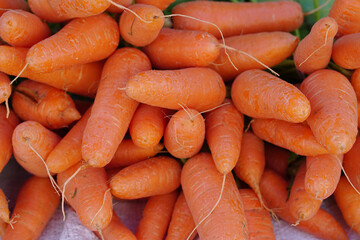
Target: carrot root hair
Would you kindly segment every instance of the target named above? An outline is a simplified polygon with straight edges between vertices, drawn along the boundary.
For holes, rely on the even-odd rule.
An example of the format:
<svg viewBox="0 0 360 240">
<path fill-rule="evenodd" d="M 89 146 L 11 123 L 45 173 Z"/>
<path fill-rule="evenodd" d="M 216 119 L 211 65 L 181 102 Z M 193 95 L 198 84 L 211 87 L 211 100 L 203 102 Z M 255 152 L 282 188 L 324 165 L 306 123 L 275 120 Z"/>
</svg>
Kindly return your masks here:
<svg viewBox="0 0 360 240">
<path fill-rule="evenodd" d="M 110 188 L 105 191 L 103 200 L 102 204 L 100 208 L 94 216 L 91 221 L 90 224 L 91 226 L 93 223 L 93 222 L 97 216 L 101 211 L 103 208 L 105 204 L 106 196 L 107 193 L 110 192 L 111 189 Z"/>
<path fill-rule="evenodd" d="M 105 239 L 102 233 L 101 229 L 96 230 L 98 231 L 99 235 L 101 240 L 105 240 Z"/>
<path fill-rule="evenodd" d="M 304 12 L 303 15 L 306 16 L 313 14 L 318 11 L 325 7 L 329 4 L 331 0 L 327 0 L 327 1 L 318 7 L 314 9 L 307 12 Z"/>
<path fill-rule="evenodd" d="M 20 72 L 10 83 L 11 86 L 21 75 L 26 69 L 28 67 L 29 63 L 26 63 L 22 70 Z"/>
<path fill-rule="evenodd" d="M 248 132 L 251 126 L 251 125 L 254 121 L 254 119 L 251 119 L 246 128 L 244 132 Z"/>
<path fill-rule="evenodd" d="M 337 159 L 339 164 L 340 164 L 342 170 L 346 178 L 351 186 L 356 192 L 356 193 L 360 195 L 360 193 L 358 189 L 354 186 L 347 174 L 344 168 L 343 167 L 343 166 L 340 160 L 338 159 Z"/>
<path fill-rule="evenodd" d="M 10 112 L 9 104 L 8 99 L 5 100 L 6 112 L 6 118 L 9 118 Z"/>
<path fill-rule="evenodd" d="M 13 230 L 14 228 L 13 223 L 14 225 L 17 221 L 16 220 L 16 218 L 20 218 L 20 215 L 19 214 L 15 214 L 8 222 L 5 223 L 8 223 Z"/>
<path fill-rule="evenodd" d="M 291 224 L 291 226 L 295 227 L 299 225 L 300 221 L 301 220 L 297 220 L 294 224 Z"/>
</svg>

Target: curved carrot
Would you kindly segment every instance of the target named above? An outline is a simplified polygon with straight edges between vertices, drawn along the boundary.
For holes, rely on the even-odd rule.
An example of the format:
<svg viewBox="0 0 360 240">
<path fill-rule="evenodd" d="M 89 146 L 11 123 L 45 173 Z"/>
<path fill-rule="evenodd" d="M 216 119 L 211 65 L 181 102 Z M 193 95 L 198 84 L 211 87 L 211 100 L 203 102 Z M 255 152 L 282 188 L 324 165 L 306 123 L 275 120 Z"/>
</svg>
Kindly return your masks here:
<svg viewBox="0 0 360 240">
<path fill-rule="evenodd" d="M 106 62 L 103 70 L 102 77 L 92 109 L 91 115 L 84 131 L 82 146 L 82 153 L 83 159 L 93 166 L 102 167 L 109 163 L 113 157 L 118 146 L 124 137 L 126 133 L 132 117 L 138 105 L 138 103 L 127 96 L 123 90 L 130 77 L 136 73 L 151 69 L 150 62 L 144 53 L 134 48 L 121 48 L 114 53 Z"/>
<path fill-rule="evenodd" d="M 11 94 L 12 90 L 12 88 L 10 84 L 10 80 L 8 76 L 5 74 L 1 72 L 0 73 L 0 103 L 2 103 L 8 100 Z"/>
<path fill-rule="evenodd" d="M 343 154 L 350 150 L 356 139 L 357 131 L 357 123 L 358 119 L 357 112 L 357 102 L 356 95 L 350 83 L 347 78 L 338 72 L 331 70 L 318 70 L 307 77 L 302 83 L 300 89 L 310 101 L 311 107 L 311 113 L 307 120 L 310 127 L 319 143 L 325 147 L 331 154 Z"/>
<path fill-rule="evenodd" d="M 328 17 L 324 17 L 315 23 L 312 28 L 311 31 L 304 39 L 300 41 L 294 53 L 294 62 L 297 69 L 305 74 L 309 74 L 315 71 L 320 69 L 324 69 L 328 64 L 330 60 L 332 51 L 333 41 L 338 29 L 338 26 L 334 18 Z"/>
<path fill-rule="evenodd" d="M 3 10 L 6 9 L 22 9 L 28 11 L 29 9 L 29 7 L 25 0 L 1 0 L 0 3 L 0 8 L 1 8 L 0 12 L 0 16 L 8 10 Z"/>
<path fill-rule="evenodd" d="M 111 179 L 110 184 L 112 194 L 117 197 L 123 199 L 134 199 L 169 193 L 177 189 L 180 185 L 181 166 L 177 161 L 172 158 L 163 156 L 155 157 L 133 164 L 123 169 Z"/>
<path fill-rule="evenodd" d="M 296 123 L 305 121 L 309 115 L 311 110 L 309 101 L 299 89 L 283 80 L 274 76 L 271 74 L 261 70 L 249 70 L 240 74 L 235 80 L 231 89 L 231 96 L 235 106 L 242 113 L 249 116 L 257 118 L 272 118 Z"/>
<path fill-rule="evenodd" d="M 360 191 L 360 160 L 359 162 L 360 156 L 360 137 L 357 137 L 357 138 L 352 148 L 344 155 L 343 164 L 344 169 L 353 185 Z"/>
<path fill-rule="evenodd" d="M 103 14 L 84 18 L 74 19 L 58 32 L 50 37 L 32 46 L 27 53 L 26 61 L 31 71 L 38 72 L 49 72 L 64 68 L 76 64 L 83 64 L 101 60 L 106 58 L 116 50 L 119 40 L 119 32 L 117 23 L 110 16 Z M 59 42 L 68 42 L 60 47 L 58 45 Z"/>
<path fill-rule="evenodd" d="M 214 70 L 207 68 L 194 67 L 177 70 L 152 70 L 139 73 L 131 77 L 126 87 L 126 94 L 135 100 L 150 105 L 171 109 L 178 110 L 185 106 L 200 111 L 208 110 L 221 104 L 225 97 L 225 85 L 219 74 L 217 74 Z"/>
<path fill-rule="evenodd" d="M 120 5 L 126 7 L 130 7 L 128 6 L 132 5 L 133 1 L 131 0 L 114 0 L 112 1 Z M 114 13 L 119 13 L 123 12 L 123 9 L 116 6 L 112 4 L 108 7 L 107 11 Z"/>
<path fill-rule="evenodd" d="M 61 22 L 65 21 L 69 19 L 69 17 L 65 16 L 61 16 L 56 13 L 55 11 L 50 5 L 48 0 L 28 0 L 28 3 L 31 10 L 34 13 L 39 17 L 49 22 L 53 22 L 58 23 L 56 22 Z"/>
<path fill-rule="evenodd" d="M 176 0 L 154 0 L 156 1 L 152 0 L 135 0 L 135 4 L 136 3 L 151 5 L 156 6 L 158 8 L 162 10 L 165 10 L 171 3 L 175 1 Z"/>
<path fill-rule="evenodd" d="M 332 5 L 329 13 L 329 17 L 331 17 L 335 19 L 339 26 L 338 36 L 340 36 L 348 34 L 356 33 L 360 31 L 360 25 L 359 27 L 360 21 L 360 4 L 358 1 L 354 0 L 335 0 Z"/>
<path fill-rule="evenodd" d="M 360 99 L 360 69 L 355 70 L 352 74 L 351 79 L 351 83 L 352 87 L 353 87 L 358 99 Z"/>
<path fill-rule="evenodd" d="M 283 148 L 276 146 L 272 144 L 268 143 L 265 142 L 265 154 L 266 168 L 270 169 L 274 171 L 281 176 L 285 178 L 287 173 L 287 169 L 289 162 L 288 162 L 291 152 Z"/>
<path fill-rule="evenodd" d="M 96 232 L 96 233 L 100 238 L 102 236 L 104 240 L 137 240 L 135 235 L 124 225 L 123 224 L 118 216 L 117 216 L 114 211 L 112 217 L 111 221 L 108 226 L 101 230 L 101 235 Z"/>
<path fill-rule="evenodd" d="M 360 41 L 360 33 L 356 33 L 352 34 L 346 35 L 336 40 L 333 46 L 332 57 L 333 61 L 338 65 L 341 67 L 348 69 L 356 69 L 360 68 L 360 61 L 358 57 L 360 53 L 359 43 Z"/>
<path fill-rule="evenodd" d="M 175 191 L 167 194 L 150 197 L 145 206 L 143 213 L 142 218 L 138 226 L 136 233 L 136 238 L 139 240 L 152 240 L 163 239 L 169 224 L 175 203 L 178 195 L 178 191 Z"/>
</svg>

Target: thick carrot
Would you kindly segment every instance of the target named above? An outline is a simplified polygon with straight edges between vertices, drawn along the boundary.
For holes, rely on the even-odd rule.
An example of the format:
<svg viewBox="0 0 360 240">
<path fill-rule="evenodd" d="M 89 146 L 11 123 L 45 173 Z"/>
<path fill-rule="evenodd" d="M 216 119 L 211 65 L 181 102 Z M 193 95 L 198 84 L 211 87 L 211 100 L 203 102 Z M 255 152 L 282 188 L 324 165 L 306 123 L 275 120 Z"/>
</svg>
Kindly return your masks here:
<svg viewBox="0 0 360 240">
<path fill-rule="evenodd" d="M 243 135 L 244 121 L 244 117 L 235 107 L 230 100 L 225 100 L 224 105 L 210 112 L 205 115 L 206 139 L 216 166 L 220 173 L 225 174 L 231 172 L 239 158 L 241 149 L 241 144 Z"/>
<path fill-rule="evenodd" d="M 150 62 L 144 53 L 134 48 L 121 48 L 114 53 L 106 62 L 104 67 L 100 84 L 92 109 L 91 115 L 84 131 L 82 146 L 82 153 L 83 159 L 93 166 L 102 167 L 111 161 L 120 143 L 125 135 L 133 115 L 139 103 L 131 99 L 126 95 L 123 89 L 131 76 L 139 72 L 151 69 Z"/>
<path fill-rule="evenodd" d="M 338 35 L 339 36 L 345 35 L 348 34 L 356 33 L 360 31 L 360 3 L 356 0 L 335 0 L 332 5 L 329 14 L 329 16 L 335 19 L 339 26 Z"/>
<path fill-rule="evenodd" d="M 309 100 L 311 105 L 311 113 L 307 120 L 307 122 L 319 143 L 325 147 L 331 154 L 342 154 L 349 151 L 356 140 L 358 115 L 357 114 L 357 101 L 355 92 L 347 78 L 338 72 L 331 70 L 318 70 L 307 77 L 302 83 L 300 88 Z"/>
<path fill-rule="evenodd" d="M 74 19 L 58 32 L 50 37 L 32 46 L 27 53 L 26 61 L 31 71 L 38 72 L 50 72 L 77 64 L 83 64 L 101 60 L 106 58 L 116 50 L 119 40 L 119 32 L 117 23 L 110 16 L 103 14 L 94 16 Z M 61 47 L 57 44 L 60 42 L 64 42 Z"/>
<path fill-rule="evenodd" d="M 277 65 L 291 55 L 295 50 L 299 39 L 293 35 L 285 32 L 262 32 L 260 33 L 241 35 L 225 38 L 225 44 L 227 45 L 222 47 L 226 48 L 230 47 L 234 50 L 228 49 L 227 51 L 233 64 L 230 61 L 224 49 L 221 50 L 218 58 L 210 66 L 215 70 L 223 77 L 224 81 L 229 81 L 234 79 L 241 72 L 251 69 L 264 69 L 266 67 L 243 53 L 244 52 L 250 55 L 254 58 L 260 61 L 267 66 L 270 67 Z M 234 69 L 233 63 L 238 68 Z"/>
<path fill-rule="evenodd" d="M 134 199 L 169 193 L 177 189 L 180 185 L 181 166 L 175 159 L 163 156 L 155 157 L 133 164 L 123 169 L 111 179 L 110 184 L 112 194 L 117 197 L 123 199 Z"/>
<path fill-rule="evenodd" d="M 175 113 L 171 118 L 165 130 L 164 137 L 164 143 L 165 147 L 170 154 L 177 158 L 188 158 L 193 156 L 200 151 L 204 141 L 205 137 L 205 123 L 204 119 L 201 114 L 197 111 L 193 109 L 182 109 Z"/>
<path fill-rule="evenodd" d="M 358 69 L 354 71 L 351 76 L 351 83 L 352 87 L 353 87 L 358 99 L 360 99 L 360 69 Z"/>
<path fill-rule="evenodd" d="M 21 119 L 26 121 L 29 120 L 36 121 L 40 123 L 44 126 L 51 129 L 56 129 L 65 127 L 81 117 L 79 112 L 76 110 L 74 102 L 66 92 L 47 85 L 29 80 L 20 83 L 16 88 L 12 96 L 12 105 L 15 112 Z"/>
<path fill-rule="evenodd" d="M 2 103 L 8 100 L 11 94 L 12 90 L 10 83 L 10 81 L 9 77 L 5 74 L 1 72 L 0 73 L 0 103 Z"/>
<path fill-rule="evenodd" d="M 11 10 L 3 14 L 0 19 L 0 36 L 4 41 L 13 46 L 20 47 L 30 47 L 40 41 L 50 36 L 50 29 L 46 23 L 42 22 L 40 18 L 34 14 L 27 12 L 23 10 Z"/>
<path fill-rule="evenodd" d="M 360 61 L 358 57 L 357 57 L 360 53 L 359 43 L 360 41 L 360 33 L 356 33 L 352 34 L 346 35 L 336 40 L 333 46 L 332 57 L 333 61 L 338 65 L 344 68 L 349 69 L 356 69 L 360 68 Z"/>
<path fill-rule="evenodd" d="M 148 55 L 154 67 L 161 69 L 173 69 L 191 67 L 203 67 L 207 66 L 217 59 L 220 53 L 220 49 L 218 46 L 218 40 L 212 35 L 208 33 L 200 31 L 179 30 L 168 28 L 163 28 L 156 39 L 151 43 L 143 48 L 144 52 Z M 174 44 L 179 47 L 174 48 Z"/>
<path fill-rule="evenodd" d="M 17 216 L 16 220 L 17 222 L 13 225 L 14 229 L 8 226 L 2 240 L 25 239 L 37 239 L 39 238 L 47 223 L 55 212 L 59 204 L 60 199 L 52 187 L 49 179 L 37 177 L 31 177 L 21 188 L 16 200 L 15 209 L 13 210 L 12 217 Z"/>
<path fill-rule="evenodd" d="M 171 3 L 175 1 L 176 0 L 154 0 L 156 1 L 152 0 L 135 0 L 135 4 L 136 3 L 151 5 L 156 6 L 158 8 L 162 10 L 165 10 Z"/>
<path fill-rule="evenodd" d="M 118 216 L 117 216 L 114 211 L 112 217 L 111 221 L 108 226 L 101 230 L 101 235 L 97 232 L 95 233 L 99 236 L 98 237 L 102 236 L 104 240 L 137 240 L 135 235 L 124 225 L 123 224 Z"/>
<path fill-rule="evenodd" d="M 356 141 L 351 150 L 344 155 L 343 163 L 344 169 L 353 185 L 360 191 L 360 141 L 360 137 L 357 137 Z"/>
<path fill-rule="evenodd" d="M 114 0 L 112 1 L 120 5 L 125 7 L 129 7 L 133 2 L 132 0 Z M 123 12 L 123 9 L 116 6 L 112 4 L 108 7 L 107 11 L 114 13 L 119 13 Z"/>
<path fill-rule="evenodd" d="M 18 9 L 29 10 L 29 7 L 25 0 L 1 0 L 0 3 L 0 8 L 1 8 L 0 12 L 0 16 L 5 12 L 7 11 L 3 9 Z"/>
<path fill-rule="evenodd" d="M 270 169 L 274 171 L 278 174 L 285 178 L 287 173 L 287 169 L 289 162 L 289 158 L 291 154 L 290 151 L 287 150 L 269 143 L 265 143 L 265 157 L 266 165 L 265 163 L 266 168 Z"/>
<path fill-rule="evenodd" d="M 61 22 L 65 21 L 69 19 L 69 17 L 65 16 L 61 16 L 56 13 L 55 11 L 50 5 L 48 0 L 28 0 L 28 3 L 31 10 L 34 13 L 39 17 L 49 22 Z"/>
<path fill-rule="evenodd" d="M 338 25 L 334 19 L 330 17 L 324 17 L 315 23 L 312 28 L 310 33 L 302 40 L 301 40 L 294 53 L 294 62 L 297 69 L 305 74 L 309 74 L 315 71 L 320 69 L 324 69 L 328 64 L 330 60 L 332 52 L 333 41 L 338 29 Z"/>
<path fill-rule="evenodd" d="M 165 234 L 168 227 L 176 200 L 178 195 L 178 191 L 175 191 L 170 193 L 162 195 L 154 196 L 149 198 L 145 206 L 143 213 L 142 218 L 138 226 L 136 233 L 136 238 L 139 240 L 160 240 L 164 239 Z"/>
<path fill-rule="evenodd" d="M 77 213 L 81 222 L 83 223 L 85 227 L 93 231 L 101 230 L 109 225 L 113 214 L 112 199 L 109 189 L 107 175 L 103 168 L 96 168 L 88 166 L 84 167 L 81 162 L 76 164 L 65 171 L 57 175 L 57 180 L 60 187 L 64 190 L 63 194 L 65 194 L 67 200 L 70 205 Z M 76 171 L 79 171 L 76 175 Z M 65 182 L 66 184 L 64 189 Z"/>
<path fill-rule="evenodd" d="M 287 82 L 264 71 L 254 69 L 256 70 L 249 70 L 242 73 L 235 79 L 231 89 L 231 96 L 235 106 L 243 114 L 256 118 L 270 118 L 282 120 L 295 123 L 303 122 L 309 115 L 311 110 L 309 101 L 299 89 Z"/>
<path fill-rule="evenodd" d="M 193 67 L 195 68 L 187 68 L 179 70 L 152 70 L 139 73 L 131 77 L 126 87 L 126 94 L 137 101 L 151 105 L 165 108 L 178 110 L 185 106 L 186 107 L 201 111 L 208 110 L 217 106 L 223 102 L 226 93 L 224 83 L 221 77 L 214 70 L 207 68 Z"/>
<path fill-rule="evenodd" d="M 173 8 L 172 13 L 185 15 L 193 17 L 216 24 L 221 30 L 225 37 L 243 34 L 262 32 L 281 31 L 292 31 L 300 27 L 303 21 L 303 15 L 301 7 L 297 2 L 287 1 L 281 1 L 254 3 L 237 3 L 223 2 L 201 1 L 195 1 L 180 4 Z M 194 30 L 199 30 L 209 32 L 219 38 L 220 34 L 217 28 L 212 25 L 202 22 L 182 17 L 173 17 L 174 28 Z"/>
<path fill-rule="evenodd" d="M 10 223 L 10 213 L 7 200 L 5 195 L 2 189 L 0 189 L 0 220 L 6 223 Z"/>
<path fill-rule="evenodd" d="M 197 225 L 210 212 L 219 198 L 221 192 L 223 179 L 224 175 L 218 172 L 210 154 L 206 153 L 200 153 L 187 161 L 183 168 L 181 176 L 181 183 L 186 200 L 195 222 Z M 213 212 L 197 228 L 200 239 L 206 240 L 219 239 L 225 240 L 228 239 L 248 239 L 247 223 L 245 217 L 243 205 L 239 192 L 232 174 L 227 174 L 224 187 L 221 198 Z"/>
</svg>

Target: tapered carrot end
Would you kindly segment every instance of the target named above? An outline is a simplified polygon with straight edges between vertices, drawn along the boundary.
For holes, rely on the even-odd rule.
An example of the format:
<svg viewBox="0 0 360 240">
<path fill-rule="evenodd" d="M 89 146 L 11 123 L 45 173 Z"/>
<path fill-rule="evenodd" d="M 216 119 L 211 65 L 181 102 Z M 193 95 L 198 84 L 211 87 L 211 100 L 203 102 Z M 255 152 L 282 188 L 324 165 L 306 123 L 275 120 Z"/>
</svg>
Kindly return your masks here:
<svg viewBox="0 0 360 240">
<path fill-rule="evenodd" d="M 63 118 L 65 122 L 72 122 L 80 119 L 81 118 L 81 114 L 74 108 L 68 108 L 64 110 L 62 114 L 63 116 Z"/>
</svg>

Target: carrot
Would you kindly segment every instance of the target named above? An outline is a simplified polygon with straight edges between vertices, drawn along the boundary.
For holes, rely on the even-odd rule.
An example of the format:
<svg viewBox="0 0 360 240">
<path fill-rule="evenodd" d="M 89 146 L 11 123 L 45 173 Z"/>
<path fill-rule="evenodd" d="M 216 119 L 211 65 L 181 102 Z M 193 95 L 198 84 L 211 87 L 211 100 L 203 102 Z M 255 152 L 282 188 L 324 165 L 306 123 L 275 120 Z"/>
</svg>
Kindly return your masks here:
<svg viewBox="0 0 360 240">
<path fill-rule="evenodd" d="M 176 70 L 152 70 L 139 73 L 131 77 L 126 87 L 126 94 L 135 100 L 149 105 L 178 110 L 185 106 L 200 111 L 208 110 L 221 104 L 225 97 L 225 86 L 220 76 L 213 69 L 195 67 Z"/>
<path fill-rule="evenodd" d="M 113 214 L 112 201 L 111 195 L 108 191 L 107 175 L 103 168 L 96 168 L 88 166 L 84 168 L 81 162 L 76 164 L 65 171 L 57 175 L 57 180 L 60 187 L 62 188 L 68 202 L 78 215 L 80 220 L 84 225 L 87 228 L 93 231 L 101 230 L 109 225 Z M 78 170 L 79 172 L 75 174 Z"/>
<path fill-rule="evenodd" d="M 165 234 L 168 227 L 176 200 L 178 195 L 178 191 L 174 191 L 167 194 L 150 197 L 145 206 L 143 213 L 142 218 L 138 226 L 136 233 L 136 238 L 139 240 L 160 240 L 164 239 Z"/>
<path fill-rule="evenodd" d="M 235 79 L 231 89 L 231 96 L 235 106 L 242 113 L 251 117 L 258 118 L 272 118 L 295 123 L 302 122 L 308 118 L 311 109 L 309 101 L 299 89 L 287 82 L 264 71 L 254 69 L 256 70 L 249 70 L 242 73 Z"/>
<path fill-rule="evenodd" d="M 349 34 L 342 37 L 336 40 L 333 46 L 332 57 L 333 61 L 338 65 L 341 67 L 348 69 L 356 69 L 360 68 L 360 61 L 357 56 L 359 55 L 360 51 L 359 49 L 360 33 L 356 33 L 352 34 Z"/>
<path fill-rule="evenodd" d="M 136 240 L 136 236 L 125 226 L 123 224 L 118 216 L 117 216 L 114 211 L 112 217 L 111 221 L 108 226 L 101 230 L 101 236 L 100 234 L 96 232 L 96 233 L 100 238 L 102 236 L 104 240 Z"/>
<path fill-rule="evenodd" d="M 183 192 L 181 192 L 178 197 L 175 203 L 170 223 L 167 231 L 167 235 L 165 239 L 166 240 L 182 240 L 186 239 L 194 228 L 195 224 L 189 208 L 185 199 L 185 196 Z M 190 240 L 194 239 L 196 235 L 196 233 L 195 233 L 188 239 Z"/>
<path fill-rule="evenodd" d="M 158 8 L 162 10 L 165 10 L 169 5 L 175 1 L 176 0 L 154 0 L 156 1 L 152 0 L 135 0 L 135 3 L 138 4 L 144 4 L 156 6 Z"/>
<path fill-rule="evenodd" d="M 21 119 L 26 121 L 29 120 L 36 121 L 40 123 L 44 126 L 51 129 L 56 129 L 68 126 L 71 123 L 81 117 L 79 113 L 76 109 L 73 101 L 70 96 L 63 91 L 44 84 L 29 80 L 19 83 L 12 95 L 12 105 L 15 112 Z"/>
<path fill-rule="evenodd" d="M 6 229 L 8 225 L 6 222 L 2 221 L 0 221 L 0 237 L 4 237 L 3 236 L 5 233 Z"/>
<path fill-rule="evenodd" d="M 174 7 L 172 11 L 173 14 L 179 14 L 191 16 L 196 18 L 216 24 L 221 30 L 225 37 L 243 34 L 262 32 L 281 31 L 292 31 L 300 27 L 303 21 L 303 14 L 300 4 L 290 1 L 280 1 L 256 3 L 236 3 L 222 2 L 200 1 L 181 3 Z M 190 19 L 179 17 L 173 17 L 174 28 L 180 29 L 197 30 L 209 32 L 218 38 L 220 37 L 218 30 L 211 25 L 201 22 L 196 22 Z"/>
<path fill-rule="evenodd" d="M 299 39 L 291 34 L 284 32 L 260 32 L 262 33 L 247 34 L 225 38 L 225 42 L 226 46 L 221 46 L 225 49 L 221 50 L 218 58 L 210 66 L 223 77 L 224 81 L 228 81 L 232 80 L 240 73 L 250 69 L 265 69 L 265 65 L 271 67 L 277 65 L 291 55 L 295 50 Z M 228 49 L 229 58 L 225 51 L 227 47 Z M 254 59 L 257 59 L 264 64 L 262 65 Z M 253 58 L 248 57 L 244 52 L 252 56 Z M 233 65 L 234 64 L 237 69 L 235 69 Z M 230 58 L 233 64 L 228 59 Z"/>
<path fill-rule="evenodd" d="M 274 144 L 265 143 L 265 159 L 266 165 L 265 163 L 266 168 L 270 169 L 274 171 L 281 176 L 285 178 L 287 173 L 287 168 L 289 163 L 288 161 L 291 154 L 289 151 L 283 148 L 273 145 Z"/>
<path fill-rule="evenodd" d="M 315 71 L 320 69 L 324 69 L 328 64 L 330 60 L 332 51 L 333 41 L 338 29 L 338 26 L 334 18 L 328 17 L 324 17 L 315 23 L 312 28 L 310 33 L 302 40 L 301 40 L 294 53 L 294 62 L 297 69 L 305 74 L 309 74 Z"/>
<path fill-rule="evenodd" d="M 40 18 L 34 14 L 27 12 L 23 10 L 11 10 L 3 14 L 0 19 L 0 36 L 4 41 L 13 46 L 20 47 L 30 47 L 40 41 L 50 36 L 50 29 L 46 23 L 42 22 Z"/>
<path fill-rule="evenodd" d="M 344 155 L 343 164 L 344 169 L 348 176 L 349 176 L 350 180 L 356 188 L 360 191 L 360 163 L 359 159 L 360 153 L 360 137 L 357 137 L 357 138 L 351 150 Z"/>
<path fill-rule="evenodd" d="M 206 131 L 206 139 L 216 166 L 220 173 L 225 174 L 231 172 L 239 158 L 241 149 L 241 144 L 243 135 L 244 121 L 244 116 L 238 111 L 230 100 L 225 100 L 224 105 L 210 112 L 205 115 L 206 123 L 205 121 Z"/>
<path fill-rule="evenodd" d="M 5 74 L 1 72 L 0 73 L 0 104 L 4 102 L 5 102 L 7 109 L 8 107 L 8 100 L 11 94 L 12 90 L 12 88 L 10 84 L 10 80 L 8 76 Z"/>
<path fill-rule="evenodd" d="M 12 222 L 10 219 L 10 213 L 7 200 L 5 195 L 1 188 L 0 190 L 0 217 L 1 221 L 5 222 L 6 223 L 12 224 Z M 15 218 L 13 221 L 14 222 L 15 222 Z"/>
<path fill-rule="evenodd" d="M 0 16 L 3 16 L 1 15 L 7 11 L 3 9 L 18 9 L 29 10 L 29 7 L 25 0 L 1 0 L 0 3 L 0 8 L 1 8 L 0 12 Z"/>
<path fill-rule="evenodd" d="M 69 19 L 69 17 L 65 16 L 61 16 L 56 13 L 55 11 L 50 5 L 48 0 L 28 0 L 28 3 L 30 8 L 32 12 L 42 19 L 43 19 L 49 22 L 54 22 L 56 23 L 65 21 Z"/>
<path fill-rule="evenodd" d="M 217 170 L 210 154 L 206 153 L 200 153 L 187 161 L 183 168 L 181 176 L 181 183 L 187 203 L 197 226 L 203 218 L 205 219 L 203 223 L 199 225 L 197 229 L 199 234 L 200 239 L 248 239 L 247 223 L 245 217 L 242 201 L 234 179 L 232 174 L 227 174 L 225 184 L 223 181 L 223 175 Z M 222 181 L 224 185 L 222 195 L 221 193 Z M 216 204 L 219 194 L 221 197 L 220 201 Z M 206 219 L 203 217 L 209 215 Z"/>
<path fill-rule="evenodd" d="M 161 143 L 149 148 L 145 148 L 139 147 L 133 143 L 134 142 L 130 139 L 124 139 L 120 144 L 117 149 L 113 158 L 106 166 L 106 168 L 114 168 L 127 166 L 149 158 L 153 157 L 157 154 L 163 149 L 164 145 Z"/>
<path fill-rule="evenodd" d="M 7 110 L 4 106 L 0 105 L 0 133 L 1 131 L 0 138 L 0 172 L 1 172 L 10 159 L 12 155 L 13 152 L 12 143 L 11 137 L 15 128 L 19 123 L 19 119 L 18 118 L 14 113 L 13 111 L 10 111 L 9 117 L 7 117 Z"/>
<path fill-rule="evenodd" d="M 128 7 L 132 12 L 126 11 L 122 14 L 119 21 L 120 33 L 122 38 L 129 43 L 135 46 L 145 46 L 149 44 L 156 39 L 160 31 L 164 24 L 164 20 L 162 11 L 158 8 L 154 6 L 150 5 L 140 4 L 135 4 Z M 135 16 L 133 12 L 135 12 L 138 16 Z"/>
<path fill-rule="evenodd" d="M 354 71 L 351 76 L 351 83 L 352 87 L 353 87 L 358 99 L 360 99 L 360 69 L 358 69 Z"/>
<path fill-rule="evenodd" d="M 339 30 L 337 35 L 340 36 L 348 34 L 356 33 L 360 31 L 360 15 L 359 17 L 360 9 L 360 5 L 358 1 L 354 0 L 335 0 L 332 5 L 329 13 L 329 17 L 331 17 L 335 19 L 339 26 Z"/>
<path fill-rule="evenodd" d="M 114 196 L 123 199 L 135 199 L 157 195 L 166 194 L 172 192 L 180 186 L 180 176 L 181 168 L 179 163 L 172 158 L 163 156 L 155 157 L 133 164 L 121 170 L 110 180 L 111 191 Z"/>
<path fill-rule="evenodd" d="M 248 229 L 249 237 L 251 240 L 264 239 L 271 239 L 276 240 L 275 236 L 272 222 L 268 211 L 264 209 L 257 196 L 253 190 L 249 189 L 240 189 L 240 194 L 244 207 L 244 211 Z"/>
<path fill-rule="evenodd" d="M 300 89 L 310 101 L 311 107 L 311 113 L 307 120 L 310 127 L 319 143 L 325 147 L 331 154 L 342 154 L 347 152 L 350 150 L 356 139 L 357 131 L 357 123 L 358 119 L 357 112 L 357 102 L 356 95 L 350 83 L 346 77 L 336 71 L 330 70 L 318 70 L 307 77 L 302 83 Z"/>
<path fill-rule="evenodd" d="M 116 3 L 120 5 L 125 7 L 129 7 L 133 2 L 132 0 L 112 0 Z M 107 11 L 114 13 L 119 13 L 123 12 L 123 9 L 116 6 L 112 4 L 108 7 Z"/>
<path fill-rule="evenodd" d="M 16 201 L 15 207 L 12 214 L 12 219 L 17 215 L 16 223 L 13 230 L 10 225 L 8 226 L 2 240 L 25 239 L 38 239 L 50 219 L 54 214 L 59 204 L 60 199 L 52 187 L 50 181 L 47 179 L 34 176 L 27 180 L 25 184 L 21 188 Z"/>
<path fill-rule="evenodd" d="M 118 27 L 114 19 L 109 16 L 104 14 L 83 18 L 74 19 L 58 32 L 50 37 L 32 46 L 27 53 L 26 62 L 31 70 L 35 72 L 49 72 L 64 68 L 76 64 L 83 64 L 101 60 L 106 58 L 116 50 L 119 40 L 119 32 Z M 59 42 L 67 42 L 69 43 L 60 47 L 58 45 Z"/>
<path fill-rule="evenodd" d="M 122 89 L 126 84 L 131 76 L 139 72 L 151 69 L 151 65 L 146 55 L 139 50 L 132 48 L 121 48 L 114 53 L 106 62 L 103 71 L 99 87 L 92 109 L 91 115 L 84 131 L 82 146 L 82 155 L 84 160 L 88 162 L 91 166 L 102 167 L 109 163 L 113 157 L 118 146 L 124 137 L 130 123 L 132 117 L 139 103 L 128 97 Z"/>
<path fill-rule="evenodd" d="M 360 197 L 358 193 L 354 190 L 345 177 L 341 177 L 341 178 L 336 189 L 334 194 L 337 204 L 340 209 L 343 216 L 346 222 L 353 230 L 359 234 L 360 234 L 360 218 L 359 220 L 360 212 Z"/>
<path fill-rule="evenodd" d="M 205 123 L 204 119 L 199 112 L 193 109 L 182 109 L 175 113 L 171 118 L 165 130 L 164 137 L 164 144 L 168 152 L 175 157 L 180 158 L 188 158 L 193 156 L 200 151 L 204 141 L 205 137 Z"/>
</svg>

